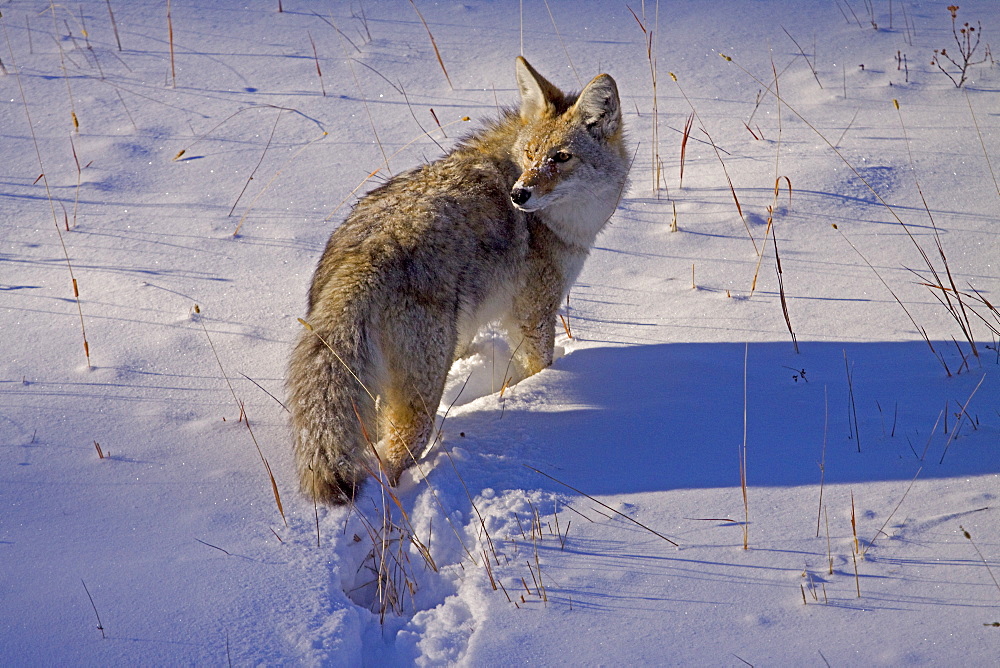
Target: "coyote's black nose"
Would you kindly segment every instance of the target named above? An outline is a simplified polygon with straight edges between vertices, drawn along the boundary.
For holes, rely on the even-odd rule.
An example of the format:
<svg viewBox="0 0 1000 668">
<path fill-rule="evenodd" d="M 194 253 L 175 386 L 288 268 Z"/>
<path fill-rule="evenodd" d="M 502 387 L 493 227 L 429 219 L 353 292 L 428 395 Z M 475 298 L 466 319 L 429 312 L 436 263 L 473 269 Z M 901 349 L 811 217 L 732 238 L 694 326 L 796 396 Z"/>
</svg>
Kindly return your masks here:
<svg viewBox="0 0 1000 668">
<path fill-rule="evenodd" d="M 512 202 L 516 205 L 523 205 L 531 198 L 532 194 L 531 190 L 519 187 L 515 187 L 512 191 L 510 196 Z"/>
</svg>

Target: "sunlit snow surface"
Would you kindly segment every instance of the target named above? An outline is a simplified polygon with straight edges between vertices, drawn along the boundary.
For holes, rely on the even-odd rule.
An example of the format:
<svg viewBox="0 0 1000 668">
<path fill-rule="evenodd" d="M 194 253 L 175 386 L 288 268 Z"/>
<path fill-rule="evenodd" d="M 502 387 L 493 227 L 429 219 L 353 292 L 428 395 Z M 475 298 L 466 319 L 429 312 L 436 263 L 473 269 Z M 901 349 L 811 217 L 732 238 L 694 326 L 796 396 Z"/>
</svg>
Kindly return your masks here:
<svg viewBox="0 0 1000 668">
<path fill-rule="evenodd" d="M 930 63 L 936 48 L 960 58 L 945 3 L 781 1 L 653 2 L 531 2 L 418 2 L 453 87 L 411 2 L 169 2 L 110 2 L 92 0 L 63 4 L 19 1 L 3 4 L 0 87 L 0 658 L 5 665 L 826 665 L 988 665 L 1000 649 L 1000 393 L 997 342 L 998 269 L 1000 192 L 990 170 L 1000 170 L 1000 68 L 990 61 L 972 67 L 962 90 Z M 358 197 L 390 175 L 432 159 L 517 97 L 512 61 L 521 51 L 541 73 L 568 90 L 606 71 L 618 81 L 633 160 L 632 184 L 572 291 L 555 365 L 505 389 L 511 347 L 488 330 L 451 372 L 439 437 L 390 497 L 372 481 L 352 509 L 316 509 L 297 490 L 283 397 L 284 362 L 301 327 L 307 284 L 328 236 Z M 964 1 L 957 17 L 983 35 L 975 60 L 1000 39 L 1000 6 Z M 646 39 L 652 32 L 656 76 L 656 116 Z M 680 149 L 692 107 L 693 117 L 680 184 Z M 283 503 L 284 521 L 275 501 L 268 466 Z"/>
</svg>

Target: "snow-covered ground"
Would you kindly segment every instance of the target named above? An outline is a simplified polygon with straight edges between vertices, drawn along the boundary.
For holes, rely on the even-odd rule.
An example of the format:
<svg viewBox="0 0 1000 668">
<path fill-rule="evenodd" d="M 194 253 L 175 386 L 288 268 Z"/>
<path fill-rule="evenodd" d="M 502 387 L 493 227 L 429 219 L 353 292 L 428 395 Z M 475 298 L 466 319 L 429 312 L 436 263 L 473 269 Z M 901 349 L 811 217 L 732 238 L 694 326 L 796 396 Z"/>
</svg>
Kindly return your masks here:
<svg viewBox="0 0 1000 668">
<path fill-rule="evenodd" d="M 1000 653 L 1000 371 L 995 304 L 999 303 L 1000 68 L 990 60 L 971 67 L 961 90 L 931 63 L 936 48 L 960 59 L 946 3 L 923 0 L 729 0 L 653 2 L 417 2 L 454 87 L 449 86 L 424 25 L 409 1 L 28 2 L 3 2 L 0 88 L 0 661 L 5 665 L 175 665 L 180 664 L 465 665 L 989 665 Z M 390 499 L 371 483 L 352 509 L 317 509 L 297 492 L 283 397 L 284 364 L 304 314 L 306 286 L 326 240 L 353 200 L 389 174 L 435 158 L 459 136 L 517 99 L 512 60 L 521 52 L 551 81 L 570 90 L 605 71 L 617 78 L 635 157 L 630 188 L 571 294 L 561 356 L 551 368 L 499 393 L 510 350 L 489 331 L 453 371 L 440 438 Z M 969 21 L 986 42 L 1000 44 L 1000 5 L 962 1 L 957 24 Z M 695 111 L 680 184 L 680 148 L 691 109 Z M 646 45 L 652 31 L 657 115 Z M 658 190 L 652 167 L 657 153 L 663 169 Z"/>
</svg>

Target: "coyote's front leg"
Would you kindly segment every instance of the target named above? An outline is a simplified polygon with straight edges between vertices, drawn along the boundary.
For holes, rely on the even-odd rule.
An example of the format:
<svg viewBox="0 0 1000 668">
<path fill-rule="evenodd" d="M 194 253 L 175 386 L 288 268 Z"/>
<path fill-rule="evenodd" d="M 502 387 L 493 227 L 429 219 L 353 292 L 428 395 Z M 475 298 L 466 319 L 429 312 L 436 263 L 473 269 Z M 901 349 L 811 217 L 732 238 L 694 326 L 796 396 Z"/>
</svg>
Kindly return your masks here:
<svg viewBox="0 0 1000 668">
<path fill-rule="evenodd" d="M 538 281 L 542 284 L 530 285 L 514 298 L 513 313 L 515 323 L 508 327 L 511 346 L 516 348 L 515 356 L 526 376 L 533 375 L 552 364 L 554 352 L 556 317 L 561 294 L 545 281 Z"/>
<path fill-rule="evenodd" d="M 527 375 L 533 375 L 553 364 L 556 314 L 553 313 L 535 323 L 523 323 L 520 330 L 522 337 L 518 354 L 521 363 Z"/>
</svg>

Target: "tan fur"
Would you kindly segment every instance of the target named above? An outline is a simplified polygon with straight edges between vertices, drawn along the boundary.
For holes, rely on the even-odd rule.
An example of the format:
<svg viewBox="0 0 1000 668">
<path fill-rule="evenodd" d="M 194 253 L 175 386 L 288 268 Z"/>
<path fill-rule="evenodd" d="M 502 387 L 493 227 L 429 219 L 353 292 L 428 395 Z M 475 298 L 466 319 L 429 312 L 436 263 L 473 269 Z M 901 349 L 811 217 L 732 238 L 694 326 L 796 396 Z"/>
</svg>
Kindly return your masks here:
<svg viewBox="0 0 1000 668">
<path fill-rule="evenodd" d="M 331 236 L 316 271 L 309 294 L 309 330 L 303 331 L 290 359 L 288 381 L 295 451 L 303 491 L 321 502 L 342 503 L 351 499 L 365 479 L 380 470 L 392 485 L 428 444 L 450 364 L 483 325 L 496 320 L 504 326 L 525 375 L 535 374 L 552 363 L 557 310 L 579 272 L 597 235 L 614 211 L 626 181 L 628 168 L 617 88 L 611 76 L 600 74 L 578 96 L 564 94 L 538 74 L 522 57 L 515 62 L 522 105 L 466 139 L 440 160 L 398 175 L 363 198 Z"/>
</svg>

